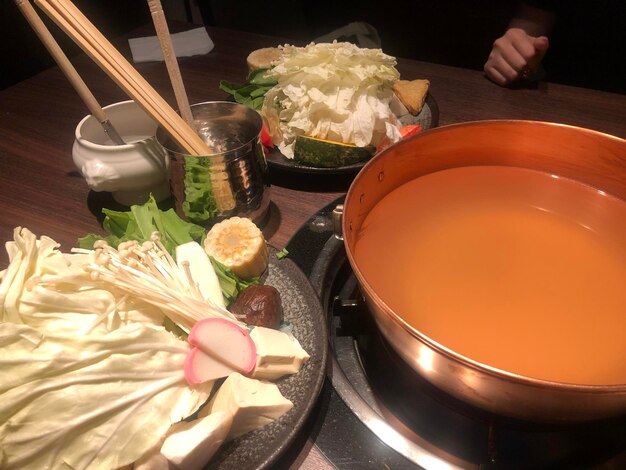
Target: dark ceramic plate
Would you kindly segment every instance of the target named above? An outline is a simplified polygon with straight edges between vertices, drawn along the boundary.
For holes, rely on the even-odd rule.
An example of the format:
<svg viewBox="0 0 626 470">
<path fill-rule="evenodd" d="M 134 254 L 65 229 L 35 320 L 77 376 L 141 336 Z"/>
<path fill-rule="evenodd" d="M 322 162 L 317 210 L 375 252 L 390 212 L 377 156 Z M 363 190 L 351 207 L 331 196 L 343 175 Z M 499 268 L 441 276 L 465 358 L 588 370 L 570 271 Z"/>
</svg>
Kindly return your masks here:
<svg viewBox="0 0 626 470">
<path fill-rule="evenodd" d="M 366 161 L 360 162 L 355 164 L 331 168 L 321 168 L 303 165 L 294 162 L 294 160 L 286 158 L 277 148 L 273 148 L 270 152 L 266 154 L 266 159 L 270 168 L 274 168 L 288 172 L 292 172 L 314 174 L 347 174 L 356 173 L 365 165 Z M 400 118 L 403 125 L 418 124 L 425 130 L 438 126 L 439 117 L 439 110 L 436 102 L 430 93 L 426 97 L 425 103 L 419 115 L 415 116 L 407 115 Z"/>
<path fill-rule="evenodd" d="M 328 337 L 323 310 L 318 297 L 308 279 L 296 264 L 288 258 L 276 259 L 276 249 L 270 248 L 268 275 L 262 282 L 277 288 L 281 295 L 285 319 L 292 325 L 294 335 L 311 357 L 297 374 L 281 378 L 275 382 L 284 396 L 293 402 L 294 407 L 280 418 L 272 423 L 238 438 L 232 442 L 223 446 L 209 463 L 208 468 L 231 469 L 257 469 L 270 467 L 292 443 L 304 424 L 319 395 L 324 380 L 327 355 Z"/>
</svg>

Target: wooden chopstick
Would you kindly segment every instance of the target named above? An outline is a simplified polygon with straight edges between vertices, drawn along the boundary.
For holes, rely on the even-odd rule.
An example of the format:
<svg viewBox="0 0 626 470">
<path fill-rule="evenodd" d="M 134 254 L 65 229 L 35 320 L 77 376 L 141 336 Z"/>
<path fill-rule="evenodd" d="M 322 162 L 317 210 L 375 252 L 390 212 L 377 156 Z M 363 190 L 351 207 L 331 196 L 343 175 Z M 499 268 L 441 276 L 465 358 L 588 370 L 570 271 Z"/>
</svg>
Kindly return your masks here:
<svg viewBox="0 0 626 470">
<path fill-rule="evenodd" d="M 94 35 L 96 29 L 86 20 L 81 22 L 72 11 L 67 11 L 60 5 L 46 1 L 34 1 L 45 10 L 85 52 L 122 88 L 134 98 L 140 105 L 152 108 L 152 112 L 167 116 L 167 109 L 159 102 L 154 100 L 146 87 L 147 83 L 142 83 L 136 76 L 125 74 L 124 66 L 115 55 L 112 47 L 107 47 L 105 40 Z M 142 85 L 146 93 L 142 94 Z"/>
<path fill-rule="evenodd" d="M 15 2 L 25 18 L 70 82 L 91 113 L 101 124 L 105 132 L 116 145 L 123 145 L 125 143 L 110 121 L 105 112 L 60 47 L 33 7 L 28 0 L 15 0 Z"/>
<path fill-rule="evenodd" d="M 35 0 L 38 6 L 60 26 L 100 67 L 104 71 L 132 98 L 152 117 L 157 121 L 176 143 L 189 153 L 195 155 L 205 155 L 211 152 L 200 137 L 167 103 L 91 23 L 71 2 L 64 0 Z"/>
<path fill-rule="evenodd" d="M 195 154 L 207 154 L 206 146 L 193 129 L 183 123 L 176 113 L 148 83 L 105 38 L 71 2 L 63 0 L 54 0 L 52 4 L 57 4 L 57 8 L 64 16 L 66 20 L 70 20 L 79 30 L 92 47 L 97 50 L 101 50 L 104 60 L 126 80 L 126 84 L 136 93 L 135 97 L 145 98 L 146 105 L 155 108 L 155 113 L 162 116 L 161 123 L 165 123 L 164 128 L 168 129 L 171 125 L 174 129 L 175 138 L 182 147 Z"/>
<path fill-rule="evenodd" d="M 81 47 L 112 79 L 134 99 L 134 92 L 138 92 L 138 87 L 131 91 L 128 88 L 134 84 L 127 82 L 125 77 L 117 70 L 108 65 L 108 59 L 102 52 L 87 42 L 83 40 L 80 32 L 62 16 L 57 13 L 47 2 L 35 0 L 36 3 Z M 153 106 L 153 104 L 148 102 L 140 97 L 135 100 L 148 112 L 148 106 Z M 153 113 L 157 112 L 156 108 L 149 111 Z"/>
<path fill-rule="evenodd" d="M 104 66 L 105 71 L 114 70 L 121 79 L 120 85 L 128 92 L 132 93 L 133 98 L 144 104 L 148 112 L 154 112 L 155 117 L 177 142 L 185 149 L 191 153 L 198 154 L 207 154 L 206 146 L 193 129 L 186 125 L 175 112 L 135 69 L 125 59 L 71 2 L 64 0 L 45 0 L 50 4 L 76 29 L 79 36 L 97 52 L 101 53 L 100 63 Z"/>
<path fill-rule="evenodd" d="M 159 42 L 163 53 L 164 59 L 176 98 L 180 113 L 184 120 L 193 128 L 193 118 L 189 103 L 176 57 L 167 23 L 160 0 L 148 0 L 148 3 Z"/>
</svg>

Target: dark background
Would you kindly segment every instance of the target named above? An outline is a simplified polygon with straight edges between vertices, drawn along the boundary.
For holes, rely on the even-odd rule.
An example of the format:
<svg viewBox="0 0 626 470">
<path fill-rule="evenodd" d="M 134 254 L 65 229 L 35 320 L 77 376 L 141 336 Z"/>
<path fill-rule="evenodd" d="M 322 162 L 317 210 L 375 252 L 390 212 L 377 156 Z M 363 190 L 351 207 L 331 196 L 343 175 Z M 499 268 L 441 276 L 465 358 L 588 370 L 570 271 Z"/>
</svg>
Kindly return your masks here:
<svg viewBox="0 0 626 470">
<path fill-rule="evenodd" d="M 0 90 L 54 65 L 53 60 L 17 7 L 13 0 L 0 0 Z M 147 4 L 144 0 L 72 0 L 102 33 L 109 38 L 113 38 L 131 30 L 151 20 Z M 63 50 L 70 57 L 82 51 L 34 4 L 34 0 L 29 0 Z"/>
<path fill-rule="evenodd" d="M 194 9 L 201 12 L 200 20 L 209 25 L 268 34 L 306 42 L 351 22 L 360 21 L 369 23 L 378 30 L 383 50 L 394 56 L 481 70 L 495 39 L 502 35 L 516 8 L 517 0 L 272 0 L 263 2 L 256 0 L 169 0 L 184 3 L 189 13 Z M 557 23 L 551 38 L 551 45 L 543 64 L 548 81 L 622 93 L 626 93 L 626 0 L 558 0 Z M 0 0 L 0 90 L 53 65 L 52 60 L 24 19 L 12 0 Z M 151 21 L 146 0 L 73 0 L 83 12 L 107 37 L 112 38 Z M 70 58 L 79 49 L 48 20 L 44 19 Z M 167 1 L 162 0 L 167 13 Z"/>
</svg>

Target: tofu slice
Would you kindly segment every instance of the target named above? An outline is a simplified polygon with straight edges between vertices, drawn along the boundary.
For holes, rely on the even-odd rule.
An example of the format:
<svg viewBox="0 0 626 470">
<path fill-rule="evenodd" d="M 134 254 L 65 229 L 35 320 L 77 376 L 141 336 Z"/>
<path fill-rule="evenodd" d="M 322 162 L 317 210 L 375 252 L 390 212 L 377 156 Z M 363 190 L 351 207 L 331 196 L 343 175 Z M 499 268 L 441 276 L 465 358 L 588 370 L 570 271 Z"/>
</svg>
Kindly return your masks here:
<svg viewBox="0 0 626 470">
<path fill-rule="evenodd" d="M 277 386 L 270 382 L 248 378 L 238 373 L 233 373 L 226 379 L 210 402 L 200 413 L 200 417 L 217 412 L 226 412 L 232 414 L 233 422 L 227 439 L 232 439 L 270 423 L 277 419 L 293 407 L 293 402 L 283 397 Z"/>
<path fill-rule="evenodd" d="M 309 360 L 310 356 L 301 346 L 295 337 L 282 331 L 263 327 L 256 327 L 251 331 L 250 336 L 255 344 L 256 348 L 256 366 L 252 374 L 253 378 L 269 380 L 274 380 L 285 375 L 297 373 L 305 362 Z"/>
<path fill-rule="evenodd" d="M 160 450 L 161 455 L 165 457 L 169 463 L 174 464 L 178 470 L 194 470 L 204 468 L 211 458 L 226 439 L 233 423 L 233 416 L 227 411 L 217 411 L 205 417 L 188 422 L 177 423 L 176 429 L 167 436 Z"/>
<path fill-rule="evenodd" d="M 217 451 L 228 435 L 232 424 L 232 414 L 225 412 L 217 412 L 189 422 L 183 421 L 173 424 L 161 442 L 133 464 L 133 470 L 192 470 L 204 468 L 211 458 Z"/>
</svg>

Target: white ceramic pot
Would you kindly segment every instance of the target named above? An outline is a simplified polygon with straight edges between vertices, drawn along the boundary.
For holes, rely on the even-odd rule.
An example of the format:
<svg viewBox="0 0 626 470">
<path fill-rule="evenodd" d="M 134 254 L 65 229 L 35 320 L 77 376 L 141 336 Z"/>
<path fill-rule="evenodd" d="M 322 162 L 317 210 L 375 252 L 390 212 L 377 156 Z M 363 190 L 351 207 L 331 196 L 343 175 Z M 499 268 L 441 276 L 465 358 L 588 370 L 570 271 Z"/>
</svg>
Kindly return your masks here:
<svg viewBox="0 0 626 470">
<path fill-rule="evenodd" d="M 110 121 L 127 144 L 115 145 L 104 131 L 97 119 L 90 115 L 82 119 L 76 128 L 72 154 L 75 164 L 92 190 L 111 192 L 114 199 L 121 204 L 127 205 L 144 203 L 151 192 L 158 202 L 170 196 L 169 179 L 169 160 L 166 152 L 154 137 L 158 126 L 156 122 L 148 116 L 134 101 L 130 100 L 103 107 Z"/>
</svg>

